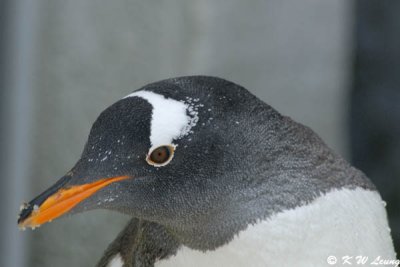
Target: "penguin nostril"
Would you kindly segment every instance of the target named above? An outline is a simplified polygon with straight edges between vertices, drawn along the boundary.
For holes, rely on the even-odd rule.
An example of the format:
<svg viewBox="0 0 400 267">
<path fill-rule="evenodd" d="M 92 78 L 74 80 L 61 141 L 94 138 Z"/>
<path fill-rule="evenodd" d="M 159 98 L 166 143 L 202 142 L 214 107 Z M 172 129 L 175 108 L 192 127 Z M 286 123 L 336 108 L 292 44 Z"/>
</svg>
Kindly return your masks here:
<svg viewBox="0 0 400 267">
<path fill-rule="evenodd" d="M 158 167 L 164 166 L 170 162 L 173 157 L 175 149 L 175 145 L 164 145 L 151 149 L 146 158 L 146 161 L 151 165 Z"/>
</svg>

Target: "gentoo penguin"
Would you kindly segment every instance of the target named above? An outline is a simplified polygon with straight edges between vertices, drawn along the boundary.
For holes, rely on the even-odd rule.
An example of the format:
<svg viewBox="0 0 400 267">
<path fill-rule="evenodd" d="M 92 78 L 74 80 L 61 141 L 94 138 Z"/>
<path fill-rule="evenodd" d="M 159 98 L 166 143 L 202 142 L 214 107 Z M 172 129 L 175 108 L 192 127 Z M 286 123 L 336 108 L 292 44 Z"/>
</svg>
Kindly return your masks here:
<svg viewBox="0 0 400 267">
<path fill-rule="evenodd" d="M 81 157 L 73 168 L 55 184 L 23 207 L 18 223 L 20 227 L 36 227 L 64 214 L 100 208 L 115 210 L 133 216 L 132 220 L 108 248 L 97 266 L 103 267 L 160 266 L 295 266 L 314 267 L 340 265 L 346 256 L 352 257 L 363 256 L 370 260 L 396 260 L 383 200 L 371 182 L 361 171 L 354 168 L 334 152 L 310 129 L 281 114 L 237 84 L 215 77 L 191 76 L 168 79 L 147 85 L 118 101 L 103 111 L 93 125 Z"/>
</svg>

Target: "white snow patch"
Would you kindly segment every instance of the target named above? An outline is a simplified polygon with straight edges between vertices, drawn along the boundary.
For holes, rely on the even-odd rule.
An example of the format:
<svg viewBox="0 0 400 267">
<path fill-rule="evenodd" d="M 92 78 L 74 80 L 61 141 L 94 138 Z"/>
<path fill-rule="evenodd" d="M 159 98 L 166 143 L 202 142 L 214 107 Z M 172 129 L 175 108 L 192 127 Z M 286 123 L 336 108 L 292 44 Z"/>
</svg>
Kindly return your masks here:
<svg viewBox="0 0 400 267">
<path fill-rule="evenodd" d="M 24 202 L 20 205 L 19 210 L 20 211 L 21 211 L 25 209 L 29 206 L 29 204 L 25 202 Z"/>
<path fill-rule="evenodd" d="M 116 199 L 112 197 L 107 197 L 109 198 L 104 199 L 104 202 L 112 202 Z"/>
</svg>

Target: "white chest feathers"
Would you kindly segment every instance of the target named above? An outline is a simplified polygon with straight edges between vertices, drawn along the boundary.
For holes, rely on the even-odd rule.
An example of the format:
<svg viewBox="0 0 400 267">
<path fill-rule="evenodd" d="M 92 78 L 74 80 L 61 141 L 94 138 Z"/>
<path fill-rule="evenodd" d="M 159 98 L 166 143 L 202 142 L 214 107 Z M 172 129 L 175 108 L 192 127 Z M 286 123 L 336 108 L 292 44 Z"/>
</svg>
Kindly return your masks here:
<svg viewBox="0 0 400 267">
<path fill-rule="evenodd" d="M 360 189 L 351 190 L 346 189 L 332 191 L 318 198 L 310 204 L 276 214 L 269 219 L 250 226 L 245 230 L 241 232 L 229 243 L 213 251 L 203 252 L 184 247 L 178 250 L 176 255 L 160 261 L 154 265 L 158 267 L 203 266 L 233 267 L 238 266 L 304 267 L 342 266 L 342 257 L 347 256 L 355 257 L 360 255 L 369 257 L 370 261 L 379 256 L 383 259 L 395 260 L 395 254 L 383 202 L 377 192 Z M 330 256 L 335 256 L 339 261 L 334 265 L 329 265 L 326 260 Z"/>
<path fill-rule="evenodd" d="M 116 254 L 108 264 L 107 267 L 123 267 L 123 263 L 124 264 L 120 254 Z"/>
</svg>

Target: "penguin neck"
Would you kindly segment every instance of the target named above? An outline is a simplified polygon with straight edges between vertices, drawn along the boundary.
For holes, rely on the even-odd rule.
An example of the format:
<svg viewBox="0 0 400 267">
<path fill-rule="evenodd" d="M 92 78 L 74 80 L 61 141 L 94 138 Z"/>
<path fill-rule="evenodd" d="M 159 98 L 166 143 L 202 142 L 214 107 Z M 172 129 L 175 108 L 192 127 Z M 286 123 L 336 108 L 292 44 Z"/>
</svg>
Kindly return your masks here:
<svg viewBox="0 0 400 267">
<path fill-rule="evenodd" d="M 333 190 L 320 196 L 310 203 L 274 214 L 267 219 L 248 226 L 234 237 L 230 242 L 212 251 L 205 253 L 185 247 L 180 247 L 175 256 L 159 262 L 156 266 L 187 266 L 188 261 L 193 266 L 247 266 L 250 260 L 252 266 L 281 266 L 326 266 L 327 255 L 335 255 L 339 257 L 346 255 L 357 255 L 361 253 L 367 257 L 374 259 L 379 256 L 386 259 L 395 259 L 395 254 L 386 218 L 385 210 L 378 192 L 359 188 L 353 189 L 342 188 Z"/>
<path fill-rule="evenodd" d="M 213 250 L 231 241 L 240 232 L 244 230 L 250 225 L 269 218 L 273 215 L 311 203 L 320 196 L 337 189 L 350 189 L 361 188 L 369 190 L 375 189 L 371 182 L 359 171 L 353 168 L 322 143 L 320 152 L 306 158 L 310 159 L 306 162 L 300 156 L 291 162 L 287 161 L 280 169 L 271 169 L 269 164 L 260 165 L 256 168 L 247 165 L 244 159 L 242 164 L 221 176 L 219 180 L 225 191 L 215 199 L 209 213 L 192 217 L 184 224 L 175 225 L 171 224 L 165 226 L 179 242 L 188 247 L 200 250 Z M 271 166 L 277 166 L 281 162 L 270 162 Z"/>
</svg>

